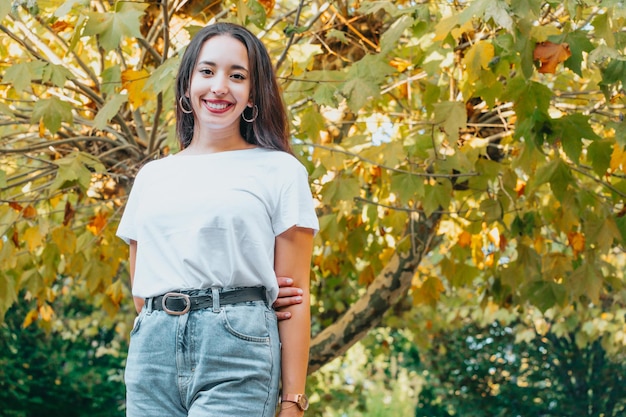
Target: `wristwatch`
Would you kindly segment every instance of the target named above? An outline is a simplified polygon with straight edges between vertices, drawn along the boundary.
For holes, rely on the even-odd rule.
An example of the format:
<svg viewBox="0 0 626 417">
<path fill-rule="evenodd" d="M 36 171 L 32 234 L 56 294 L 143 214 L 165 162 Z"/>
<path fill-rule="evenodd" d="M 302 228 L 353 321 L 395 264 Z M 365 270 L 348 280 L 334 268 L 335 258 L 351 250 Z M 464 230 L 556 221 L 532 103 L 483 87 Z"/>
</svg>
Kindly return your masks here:
<svg viewBox="0 0 626 417">
<path fill-rule="evenodd" d="M 308 409 L 309 405 L 307 396 L 304 394 L 284 394 L 281 399 L 282 402 L 292 402 L 296 404 L 300 410 L 305 411 Z"/>
</svg>

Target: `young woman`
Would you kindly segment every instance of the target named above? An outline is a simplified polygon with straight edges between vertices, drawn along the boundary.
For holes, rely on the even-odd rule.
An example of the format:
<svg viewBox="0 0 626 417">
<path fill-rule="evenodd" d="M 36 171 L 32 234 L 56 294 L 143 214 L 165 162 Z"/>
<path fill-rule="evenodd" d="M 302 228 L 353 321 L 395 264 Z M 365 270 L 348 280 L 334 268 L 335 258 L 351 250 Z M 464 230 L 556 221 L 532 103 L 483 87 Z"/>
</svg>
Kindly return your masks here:
<svg viewBox="0 0 626 417">
<path fill-rule="evenodd" d="M 262 43 L 246 29 L 235 24 L 219 23 L 205 27 L 196 34 L 183 54 L 177 78 L 177 131 L 182 149 L 179 153 L 147 164 L 138 173 L 117 233 L 130 244 L 130 264 L 133 293 L 140 313 L 133 328 L 125 373 L 128 416 L 267 417 L 275 415 L 281 382 L 280 417 L 302 416 L 307 406 L 305 386 L 310 336 L 309 273 L 313 236 L 318 227 L 305 169 L 290 152 L 286 115 L 270 59 Z M 302 289 L 302 302 L 285 307 L 291 319 L 278 322 L 271 306 L 279 293 L 276 276 L 291 277 L 294 287 Z"/>
</svg>

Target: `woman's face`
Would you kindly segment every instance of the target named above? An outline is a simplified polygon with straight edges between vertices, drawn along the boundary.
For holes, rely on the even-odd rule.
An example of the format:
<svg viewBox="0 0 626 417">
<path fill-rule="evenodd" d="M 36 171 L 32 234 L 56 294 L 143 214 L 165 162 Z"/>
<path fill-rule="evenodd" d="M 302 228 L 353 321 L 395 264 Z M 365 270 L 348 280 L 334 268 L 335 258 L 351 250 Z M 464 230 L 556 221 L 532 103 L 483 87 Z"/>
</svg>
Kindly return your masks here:
<svg viewBox="0 0 626 417">
<path fill-rule="evenodd" d="M 219 35 L 211 38 L 205 42 L 200 51 L 196 65 L 192 72 L 189 89 L 187 95 L 190 100 L 194 113 L 195 125 L 197 129 L 219 129 L 236 128 L 236 132 L 239 132 L 240 116 L 250 102 L 250 70 L 247 50 L 243 43 L 232 37 L 225 35 Z"/>
</svg>

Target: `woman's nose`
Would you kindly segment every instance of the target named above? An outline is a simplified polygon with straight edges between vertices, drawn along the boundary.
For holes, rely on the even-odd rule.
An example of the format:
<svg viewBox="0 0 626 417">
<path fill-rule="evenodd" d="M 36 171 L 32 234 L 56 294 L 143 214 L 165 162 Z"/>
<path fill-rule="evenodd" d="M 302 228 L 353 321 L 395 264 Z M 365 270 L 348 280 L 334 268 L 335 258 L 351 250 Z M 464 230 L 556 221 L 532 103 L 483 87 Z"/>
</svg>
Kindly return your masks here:
<svg viewBox="0 0 626 417">
<path fill-rule="evenodd" d="M 228 90 L 227 81 L 227 77 L 223 75 L 217 74 L 212 78 L 211 91 L 212 93 L 216 95 L 225 95 Z"/>
</svg>

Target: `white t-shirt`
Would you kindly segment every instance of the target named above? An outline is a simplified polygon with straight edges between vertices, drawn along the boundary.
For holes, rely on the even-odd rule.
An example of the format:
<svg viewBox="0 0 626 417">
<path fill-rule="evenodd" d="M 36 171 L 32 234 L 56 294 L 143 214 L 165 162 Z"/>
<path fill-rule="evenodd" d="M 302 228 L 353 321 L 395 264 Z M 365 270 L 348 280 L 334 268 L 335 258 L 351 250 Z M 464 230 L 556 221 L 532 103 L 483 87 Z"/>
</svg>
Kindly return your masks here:
<svg viewBox="0 0 626 417">
<path fill-rule="evenodd" d="M 277 298 L 278 289 L 274 268 L 275 237 L 295 225 L 306 228 L 319 229 L 305 167 L 289 153 L 259 148 L 199 155 L 174 155 L 148 163 L 138 173 L 116 234 L 127 242 L 132 239 L 138 242 L 132 295 L 143 298 L 161 295 L 170 291 L 216 287 L 227 288 L 265 286 L 271 303 Z"/>
</svg>

